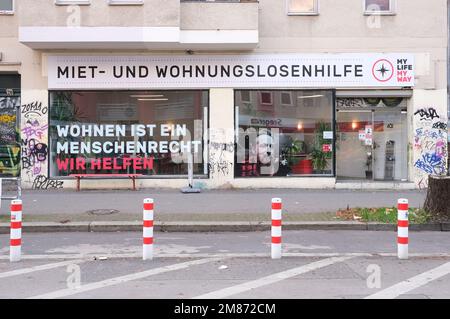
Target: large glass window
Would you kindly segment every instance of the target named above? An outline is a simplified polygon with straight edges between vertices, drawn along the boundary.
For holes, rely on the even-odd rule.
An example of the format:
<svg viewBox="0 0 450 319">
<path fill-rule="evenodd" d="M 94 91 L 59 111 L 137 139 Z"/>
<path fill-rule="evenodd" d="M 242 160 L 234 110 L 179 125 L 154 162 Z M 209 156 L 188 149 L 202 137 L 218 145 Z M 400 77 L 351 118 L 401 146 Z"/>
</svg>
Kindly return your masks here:
<svg viewBox="0 0 450 319">
<path fill-rule="evenodd" d="M 333 175 L 334 138 L 333 125 L 333 91 L 324 90 L 284 91 L 255 91 L 241 90 L 235 92 L 236 108 L 236 116 L 238 124 L 235 175 L 239 177 L 268 176 L 297 176 L 320 175 Z"/>
<path fill-rule="evenodd" d="M 51 153 L 50 176 L 67 176 L 71 174 L 131 174 L 154 175 L 188 175 L 188 153 L 193 154 L 193 174 L 205 174 L 203 155 L 204 114 L 208 105 L 208 91 L 105 91 L 101 92 L 87 91 L 55 91 L 50 93 L 50 131 L 49 136 Z"/>
</svg>

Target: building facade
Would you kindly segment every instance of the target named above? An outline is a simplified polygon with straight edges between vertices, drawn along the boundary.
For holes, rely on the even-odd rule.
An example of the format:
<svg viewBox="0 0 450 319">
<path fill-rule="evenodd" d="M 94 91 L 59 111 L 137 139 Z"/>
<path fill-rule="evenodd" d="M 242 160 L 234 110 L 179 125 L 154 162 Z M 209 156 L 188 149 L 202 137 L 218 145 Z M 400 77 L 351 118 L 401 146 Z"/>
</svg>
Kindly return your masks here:
<svg viewBox="0 0 450 319">
<path fill-rule="evenodd" d="M 447 58 L 448 38 L 447 1 L 395 0 L 266 0 L 254 1 L 103 0 L 0 0 L 0 47 L 1 175 L 21 177 L 23 187 L 41 189 L 76 187 L 76 176 L 86 178 L 82 188 L 130 188 L 129 177 L 134 176 L 139 187 L 185 187 L 191 171 L 195 186 L 205 188 L 258 188 L 262 187 L 325 188 L 426 188 L 428 174 L 445 175 L 448 171 L 448 131 Z"/>
</svg>

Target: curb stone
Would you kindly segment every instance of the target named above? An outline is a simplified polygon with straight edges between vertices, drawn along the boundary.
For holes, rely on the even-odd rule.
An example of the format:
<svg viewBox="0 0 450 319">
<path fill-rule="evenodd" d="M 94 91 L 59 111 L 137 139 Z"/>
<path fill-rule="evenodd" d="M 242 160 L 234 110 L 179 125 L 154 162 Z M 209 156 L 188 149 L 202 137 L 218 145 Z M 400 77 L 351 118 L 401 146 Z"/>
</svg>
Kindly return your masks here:
<svg viewBox="0 0 450 319">
<path fill-rule="evenodd" d="M 142 231 L 142 222 L 138 221 L 132 222 L 72 222 L 63 224 L 54 222 L 32 222 L 23 224 L 23 231 L 30 233 L 72 232 L 113 232 Z M 155 222 L 155 231 L 166 232 L 238 232 L 269 231 L 271 227 L 270 222 L 167 222 Z M 396 225 L 391 224 L 371 223 L 349 222 L 285 222 L 283 225 L 283 230 L 354 230 L 362 231 L 366 230 L 371 231 L 396 231 Z M 450 231 L 450 223 L 436 223 L 432 224 L 410 224 L 410 231 Z M 10 223 L 0 223 L 0 234 L 9 234 L 10 230 Z"/>
</svg>

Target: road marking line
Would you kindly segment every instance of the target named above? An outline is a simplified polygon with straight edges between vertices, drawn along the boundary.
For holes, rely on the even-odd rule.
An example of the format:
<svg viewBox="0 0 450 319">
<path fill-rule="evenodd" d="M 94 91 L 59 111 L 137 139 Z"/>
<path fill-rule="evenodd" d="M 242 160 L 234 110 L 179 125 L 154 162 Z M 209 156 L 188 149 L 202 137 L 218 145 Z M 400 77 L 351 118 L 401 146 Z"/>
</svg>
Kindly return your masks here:
<svg viewBox="0 0 450 319">
<path fill-rule="evenodd" d="M 195 297 L 192 299 L 219 299 L 224 298 L 241 293 L 264 286 L 268 285 L 299 275 L 321 268 L 329 266 L 336 263 L 344 261 L 353 258 L 351 257 L 332 257 L 295 268 L 285 271 L 277 273 L 248 282 L 234 286 L 225 288 Z"/>
<path fill-rule="evenodd" d="M 73 264 L 78 264 L 84 262 L 84 260 L 72 260 L 68 261 L 41 265 L 28 268 L 19 269 L 11 271 L 0 273 L 0 279 L 19 275 L 26 274 L 38 271 L 48 270 L 51 269 L 65 266 Z"/>
<path fill-rule="evenodd" d="M 380 291 L 374 294 L 368 296 L 364 299 L 393 299 L 397 297 L 410 291 L 425 285 L 433 281 L 450 273 L 450 261 L 440 266 L 418 275 Z"/>
<path fill-rule="evenodd" d="M 84 259 L 91 260 L 95 257 L 103 256 L 109 259 L 126 258 L 142 258 L 141 253 L 119 253 L 117 254 L 103 253 L 97 254 L 48 254 L 26 255 L 22 255 L 22 260 L 39 260 L 46 259 L 50 260 L 61 259 Z M 264 257 L 270 256 L 270 253 L 226 253 L 222 254 L 216 253 L 201 253 L 171 254 L 160 253 L 155 254 L 155 258 L 241 258 Z M 322 257 L 326 258 L 331 257 L 343 257 L 347 256 L 354 257 L 397 257 L 397 253 L 283 253 L 283 257 Z M 450 258 L 450 253 L 410 253 L 409 257 L 427 257 L 429 258 L 438 257 Z M 4 256 L 0 256 L 0 260 L 9 260 L 9 256 L 2 255 Z"/>
<path fill-rule="evenodd" d="M 156 275 L 167 272 L 189 268 L 190 266 L 203 264 L 215 261 L 220 260 L 220 258 L 206 258 L 208 259 L 203 259 L 180 263 L 162 267 L 157 268 L 145 271 L 108 279 L 102 281 L 81 285 L 81 287 L 74 289 L 63 289 L 52 292 L 31 297 L 26 299 L 50 299 L 59 298 L 94 290 L 111 286 L 120 284 L 139 279 L 145 278 L 151 276 Z"/>
</svg>

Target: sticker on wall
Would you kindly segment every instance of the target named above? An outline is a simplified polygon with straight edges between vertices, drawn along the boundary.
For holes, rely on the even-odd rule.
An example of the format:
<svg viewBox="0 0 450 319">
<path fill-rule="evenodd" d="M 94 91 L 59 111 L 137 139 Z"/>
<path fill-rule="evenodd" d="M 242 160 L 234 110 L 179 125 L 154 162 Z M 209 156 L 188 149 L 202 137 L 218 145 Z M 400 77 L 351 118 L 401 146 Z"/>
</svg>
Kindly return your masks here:
<svg viewBox="0 0 450 319">
<path fill-rule="evenodd" d="M 323 144 L 322 146 L 322 150 L 324 153 L 328 153 L 332 151 L 332 144 Z"/>
<path fill-rule="evenodd" d="M 364 141 L 366 138 L 366 134 L 364 130 L 360 130 L 358 136 L 358 137 L 360 141 Z"/>
</svg>

